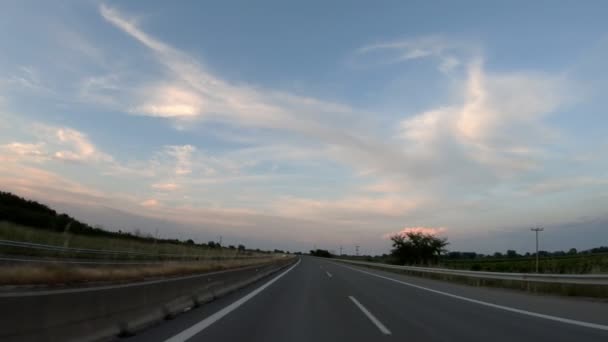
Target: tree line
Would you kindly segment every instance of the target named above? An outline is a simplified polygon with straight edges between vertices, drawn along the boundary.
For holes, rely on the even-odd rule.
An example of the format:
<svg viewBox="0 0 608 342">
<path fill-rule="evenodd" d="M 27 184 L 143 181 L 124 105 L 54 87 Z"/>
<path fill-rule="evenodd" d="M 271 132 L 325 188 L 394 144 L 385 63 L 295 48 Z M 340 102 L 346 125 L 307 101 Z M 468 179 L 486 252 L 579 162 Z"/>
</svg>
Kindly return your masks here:
<svg viewBox="0 0 608 342">
<path fill-rule="evenodd" d="M 0 221 L 5 221 L 29 227 L 52 231 L 94 236 L 136 240 L 146 242 L 194 245 L 209 248 L 225 248 L 234 249 L 238 251 L 245 251 L 246 247 L 242 244 L 223 247 L 220 243 L 213 241 L 197 244 L 191 239 L 183 241 L 176 239 L 158 239 L 149 234 L 142 234 L 138 229 L 133 232 L 128 232 L 121 230 L 115 232 L 104 229 L 100 227 L 94 227 L 80 221 L 64 213 L 59 213 L 47 206 L 36 201 L 26 199 L 9 192 L 0 191 Z M 257 249 L 253 251 L 264 253 L 271 253 L 268 251 L 264 251 Z M 280 252 L 284 252 L 276 249 L 274 253 Z"/>
<path fill-rule="evenodd" d="M 390 237 L 392 248 L 390 253 L 381 255 L 372 256 L 368 255 L 356 256 L 342 255 L 341 258 L 346 258 L 367 261 L 403 265 L 436 265 L 440 263 L 454 261 L 481 260 L 521 260 L 535 257 L 535 253 L 530 253 L 520 254 L 513 250 L 508 250 L 504 253 L 498 252 L 491 254 L 485 254 L 473 252 L 449 251 L 446 248 L 449 243 L 446 238 L 420 232 L 408 232 L 403 234 L 396 234 Z M 567 251 L 556 251 L 552 252 L 544 251 L 539 251 L 539 256 L 544 258 L 591 255 L 604 253 L 608 253 L 608 247 L 603 246 L 582 251 L 572 248 Z M 333 256 L 328 251 L 322 250 L 310 251 L 311 255 L 329 257 Z"/>
</svg>

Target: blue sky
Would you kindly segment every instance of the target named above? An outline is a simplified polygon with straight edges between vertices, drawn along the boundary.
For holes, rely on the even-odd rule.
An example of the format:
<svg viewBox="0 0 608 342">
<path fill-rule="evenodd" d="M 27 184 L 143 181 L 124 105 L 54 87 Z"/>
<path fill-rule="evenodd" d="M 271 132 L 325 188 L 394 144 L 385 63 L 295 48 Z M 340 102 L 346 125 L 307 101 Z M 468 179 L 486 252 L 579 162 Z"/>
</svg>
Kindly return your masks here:
<svg viewBox="0 0 608 342">
<path fill-rule="evenodd" d="M 52 204 L 96 225 L 150 232 L 205 241 L 221 235 L 229 241 L 267 248 L 308 249 L 314 246 L 337 250 L 339 246 L 363 245 L 363 252 L 380 253 L 389 250 L 386 235 L 415 227 L 450 237 L 451 249 L 487 251 L 510 248 L 526 251 L 533 247 L 529 226 L 545 225 L 546 249 L 589 248 L 608 241 L 606 206 L 608 202 L 608 148 L 606 107 L 608 36 L 604 2 L 512 2 L 497 5 L 484 2 L 308 2 L 304 3 L 227 1 L 209 2 L 47 2 L 7 1 L 0 16 L 0 162 L 0 187 Z"/>
</svg>

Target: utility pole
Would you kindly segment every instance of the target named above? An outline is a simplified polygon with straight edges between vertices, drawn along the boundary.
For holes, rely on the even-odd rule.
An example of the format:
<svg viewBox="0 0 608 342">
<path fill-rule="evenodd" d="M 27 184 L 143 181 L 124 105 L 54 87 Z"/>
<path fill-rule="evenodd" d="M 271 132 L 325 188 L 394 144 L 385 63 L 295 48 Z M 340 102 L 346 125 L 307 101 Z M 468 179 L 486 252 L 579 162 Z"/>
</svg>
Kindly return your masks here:
<svg viewBox="0 0 608 342">
<path fill-rule="evenodd" d="M 539 273 L 539 232 L 545 231 L 544 230 L 544 228 L 538 227 L 534 228 L 531 228 L 531 231 L 534 231 L 536 236 L 536 273 Z"/>
<path fill-rule="evenodd" d="M 340 256 L 342 256 L 342 252 L 343 248 L 344 247 L 340 246 Z"/>
<path fill-rule="evenodd" d="M 355 246 L 356 250 L 356 256 L 359 256 L 359 250 L 360 246 L 358 245 Z"/>
<path fill-rule="evenodd" d="M 220 234 L 219 239 L 219 244 L 221 247 L 222 243 L 222 237 Z"/>
</svg>

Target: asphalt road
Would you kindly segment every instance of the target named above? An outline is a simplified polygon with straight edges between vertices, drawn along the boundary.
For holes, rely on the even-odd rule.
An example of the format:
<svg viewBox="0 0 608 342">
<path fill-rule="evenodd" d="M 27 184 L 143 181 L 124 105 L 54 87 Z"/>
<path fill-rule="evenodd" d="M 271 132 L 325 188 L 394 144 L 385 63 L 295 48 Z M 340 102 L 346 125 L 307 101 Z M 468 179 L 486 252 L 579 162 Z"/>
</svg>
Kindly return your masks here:
<svg viewBox="0 0 608 342">
<path fill-rule="evenodd" d="M 608 302 L 534 295 L 513 291 L 472 287 L 378 271 L 336 263 L 323 259 L 303 257 L 300 263 L 289 269 L 216 301 L 186 312 L 122 341 L 266 341 L 468 341 L 608 341 Z"/>
</svg>

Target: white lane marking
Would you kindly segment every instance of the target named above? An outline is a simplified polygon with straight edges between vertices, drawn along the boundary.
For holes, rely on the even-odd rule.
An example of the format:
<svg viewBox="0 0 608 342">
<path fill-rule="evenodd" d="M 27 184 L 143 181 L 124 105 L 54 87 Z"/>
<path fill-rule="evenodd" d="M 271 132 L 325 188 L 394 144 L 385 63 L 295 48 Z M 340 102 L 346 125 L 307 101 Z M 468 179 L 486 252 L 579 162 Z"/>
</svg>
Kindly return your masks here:
<svg viewBox="0 0 608 342">
<path fill-rule="evenodd" d="M 349 299 L 364 313 L 371 322 L 375 324 L 378 329 L 384 334 L 387 335 L 391 335 L 391 332 L 370 312 L 355 298 L 353 296 L 349 296 Z"/>
<path fill-rule="evenodd" d="M 491 303 L 457 295 L 437 290 L 432 289 L 398 280 L 347 266 L 343 265 L 339 265 L 348 268 L 352 270 L 405 285 L 438 294 L 465 301 L 485 306 L 525 315 L 559 322 L 569 324 L 590 328 L 608 331 L 608 325 L 604 325 L 576 320 L 555 316 L 538 313 L 510 307 Z"/>
<path fill-rule="evenodd" d="M 181 342 L 189 339 L 199 333 L 236 309 L 258 294 L 288 273 L 300 263 L 301 259 L 299 259 L 297 263 L 279 275 L 250 293 L 227 306 L 208 317 L 176 335 L 164 341 L 166 342 Z"/>
<path fill-rule="evenodd" d="M 326 271 L 327 276 L 330 278 L 332 277 L 332 274 L 330 272 Z"/>
</svg>

